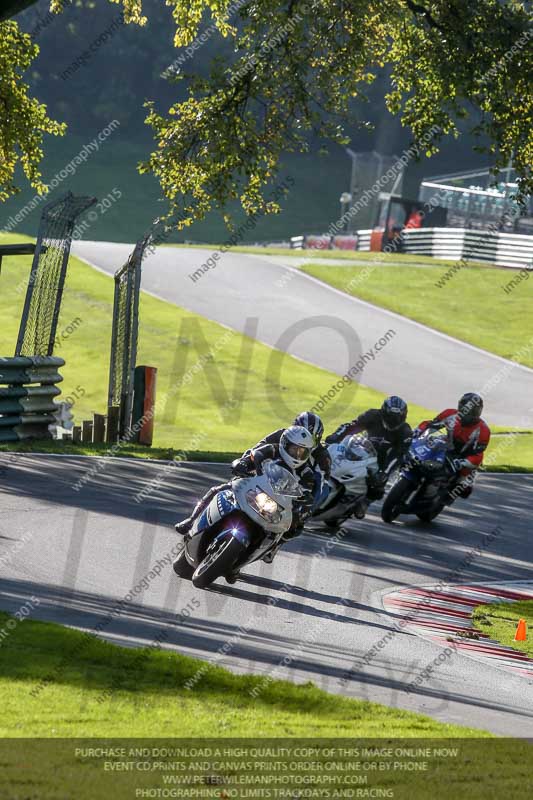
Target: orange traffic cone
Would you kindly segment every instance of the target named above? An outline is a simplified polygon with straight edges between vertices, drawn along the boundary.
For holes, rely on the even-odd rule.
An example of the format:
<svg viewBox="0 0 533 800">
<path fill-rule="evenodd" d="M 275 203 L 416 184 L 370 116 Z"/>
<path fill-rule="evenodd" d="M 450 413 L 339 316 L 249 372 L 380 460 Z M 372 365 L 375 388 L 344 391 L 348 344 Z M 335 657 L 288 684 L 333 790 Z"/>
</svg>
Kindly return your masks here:
<svg viewBox="0 0 533 800">
<path fill-rule="evenodd" d="M 527 637 L 527 628 L 525 619 L 520 619 L 517 627 L 514 639 L 516 641 L 526 641 Z"/>
</svg>

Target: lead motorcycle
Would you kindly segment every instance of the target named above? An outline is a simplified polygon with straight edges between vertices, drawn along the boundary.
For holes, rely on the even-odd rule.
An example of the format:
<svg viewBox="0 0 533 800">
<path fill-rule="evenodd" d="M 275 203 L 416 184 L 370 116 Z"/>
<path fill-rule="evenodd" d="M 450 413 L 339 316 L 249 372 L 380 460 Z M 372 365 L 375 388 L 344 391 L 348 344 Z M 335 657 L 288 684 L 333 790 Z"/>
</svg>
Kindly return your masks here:
<svg viewBox="0 0 533 800">
<path fill-rule="evenodd" d="M 436 518 L 445 508 L 450 481 L 455 471 L 453 459 L 450 455 L 451 450 L 450 435 L 444 425 L 437 428 L 430 427 L 413 439 L 395 482 L 384 500 L 381 513 L 383 521 L 391 524 L 400 514 L 415 514 L 421 521 L 429 522 Z"/>
<path fill-rule="evenodd" d="M 262 474 L 248 477 L 236 477 L 231 482 L 231 487 L 217 493 L 186 535 L 183 547 L 173 564 L 174 570 L 179 577 L 190 579 L 197 588 L 206 588 L 218 578 L 223 576 L 231 584 L 237 580 L 239 570 L 246 565 L 261 559 L 269 552 L 276 549 L 284 533 L 292 526 L 294 503 L 304 494 L 296 476 L 278 461 L 265 459 L 262 466 Z"/>
<path fill-rule="evenodd" d="M 368 489 L 368 479 L 378 474 L 378 458 L 376 450 L 371 440 L 362 434 L 357 434 L 346 437 L 339 442 L 328 446 L 332 464 L 331 469 L 331 476 L 327 484 L 327 490 L 312 514 L 312 520 L 323 521 L 329 527 L 337 527 L 349 518 L 360 501 L 366 498 Z"/>
</svg>

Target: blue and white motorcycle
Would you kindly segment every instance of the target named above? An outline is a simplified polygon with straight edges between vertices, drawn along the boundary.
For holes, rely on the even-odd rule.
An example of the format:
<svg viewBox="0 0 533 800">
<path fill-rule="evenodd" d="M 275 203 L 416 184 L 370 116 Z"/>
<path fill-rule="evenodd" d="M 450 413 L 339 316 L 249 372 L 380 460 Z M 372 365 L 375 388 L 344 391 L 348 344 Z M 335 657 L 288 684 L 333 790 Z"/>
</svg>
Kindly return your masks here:
<svg viewBox="0 0 533 800">
<path fill-rule="evenodd" d="M 397 478 L 384 500 L 381 513 L 382 519 L 387 523 L 392 523 L 400 514 L 415 514 L 421 521 L 430 522 L 440 514 L 446 505 L 449 484 L 455 469 L 451 455 L 451 446 L 449 432 L 441 425 L 438 429 L 431 426 L 417 436 L 414 436 Z"/>
<path fill-rule="evenodd" d="M 206 588 L 219 577 L 225 577 L 229 583 L 234 583 L 241 568 L 264 557 L 268 553 L 277 548 L 284 533 L 288 531 L 293 521 L 293 506 L 303 492 L 297 477 L 278 461 L 266 460 L 262 466 L 262 474 L 248 477 L 236 477 L 231 482 L 231 487 L 218 492 L 195 522 L 187 535 L 182 549 L 173 564 L 174 570 L 179 577 L 190 579 L 197 588 Z"/>
</svg>

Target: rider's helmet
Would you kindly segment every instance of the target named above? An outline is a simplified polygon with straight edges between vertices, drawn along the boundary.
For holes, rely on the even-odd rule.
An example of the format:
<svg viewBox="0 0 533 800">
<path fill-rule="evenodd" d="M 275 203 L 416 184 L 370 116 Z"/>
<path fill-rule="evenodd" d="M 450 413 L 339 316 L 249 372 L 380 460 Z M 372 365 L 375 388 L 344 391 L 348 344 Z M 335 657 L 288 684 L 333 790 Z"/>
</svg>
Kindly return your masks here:
<svg viewBox="0 0 533 800">
<path fill-rule="evenodd" d="M 404 400 L 397 396 L 391 396 L 386 398 L 381 407 L 381 412 L 384 426 L 389 430 L 394 430 L 400 427 L 406 420 L 408 411 L 408 407 Z"/>
<path fill-rule="evenodd" d="M 279 446 L 280 456 L 287 465 L 293 470 L 303 466 L 309 458 L 315 445 L 313 437 L 309 430 L 301 426 L 291 426 L 284 431 L 281 437 Z"/>
<path fill-rule="evenodd" d="M 483 407 L 483 400 L 478 394 L 470 392 L 464 394 L 460 399 L 458 405 L 458 415 L 462 424 L 466 425 L 470 425 L 474 424 L 480 420 Z"/>
<path fill-rule="evenodd" d="M 352 461 L 358 461 L 365 460 L 376 455 L 375 449 L 372 443 L 365 435 L 359 434 L 353 434 L 348 440 L 345 447 L 345 458 Z"/>
<path fill-rule="evenodd" d="M 300 426 L 306 428 L 312 435 L 317 446 L 320 442 L 324 432 L 324 426 L 320 417 L 312 412 L 302 412 L 296 416 L 293 425 L 296 426 Z"/>
</svg>

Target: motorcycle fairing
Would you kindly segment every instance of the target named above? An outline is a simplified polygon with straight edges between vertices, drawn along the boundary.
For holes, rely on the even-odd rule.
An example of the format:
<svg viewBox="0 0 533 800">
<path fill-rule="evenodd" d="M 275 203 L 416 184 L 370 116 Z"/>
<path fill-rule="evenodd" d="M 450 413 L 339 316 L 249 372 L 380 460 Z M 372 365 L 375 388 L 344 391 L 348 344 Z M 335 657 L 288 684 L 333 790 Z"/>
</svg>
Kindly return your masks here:
<svg viewBox="0 0 533 800">
<path fill-rule="evenodd" d="M 234 511 L 239 509 L 232 491 L 228 489 L 219 492 L 214 496 L 208 506 L 202 513 L 198 519 L 195 526 L 194 532 L 200 532 L 213 525 Z"/>
<path fill-rule="evenodd" d="M 227 514 L 223 517 L 219 517 L 206 527 L 213 527 L 212 536 L 204 535 L 205 528 L 198 529 L 186 540 L 186 558 L 193 565 L 202 560 L 210 543 L 216 539 L 224 538 L 230 535 L 236 539 L 247 549 L 252 543 L 254 523 L 235 505 L 232 513 Z M 209 510 L 213 514 L 212 504 L 217 505 L 214 497 L 205 513 Z"/>
</svg>

